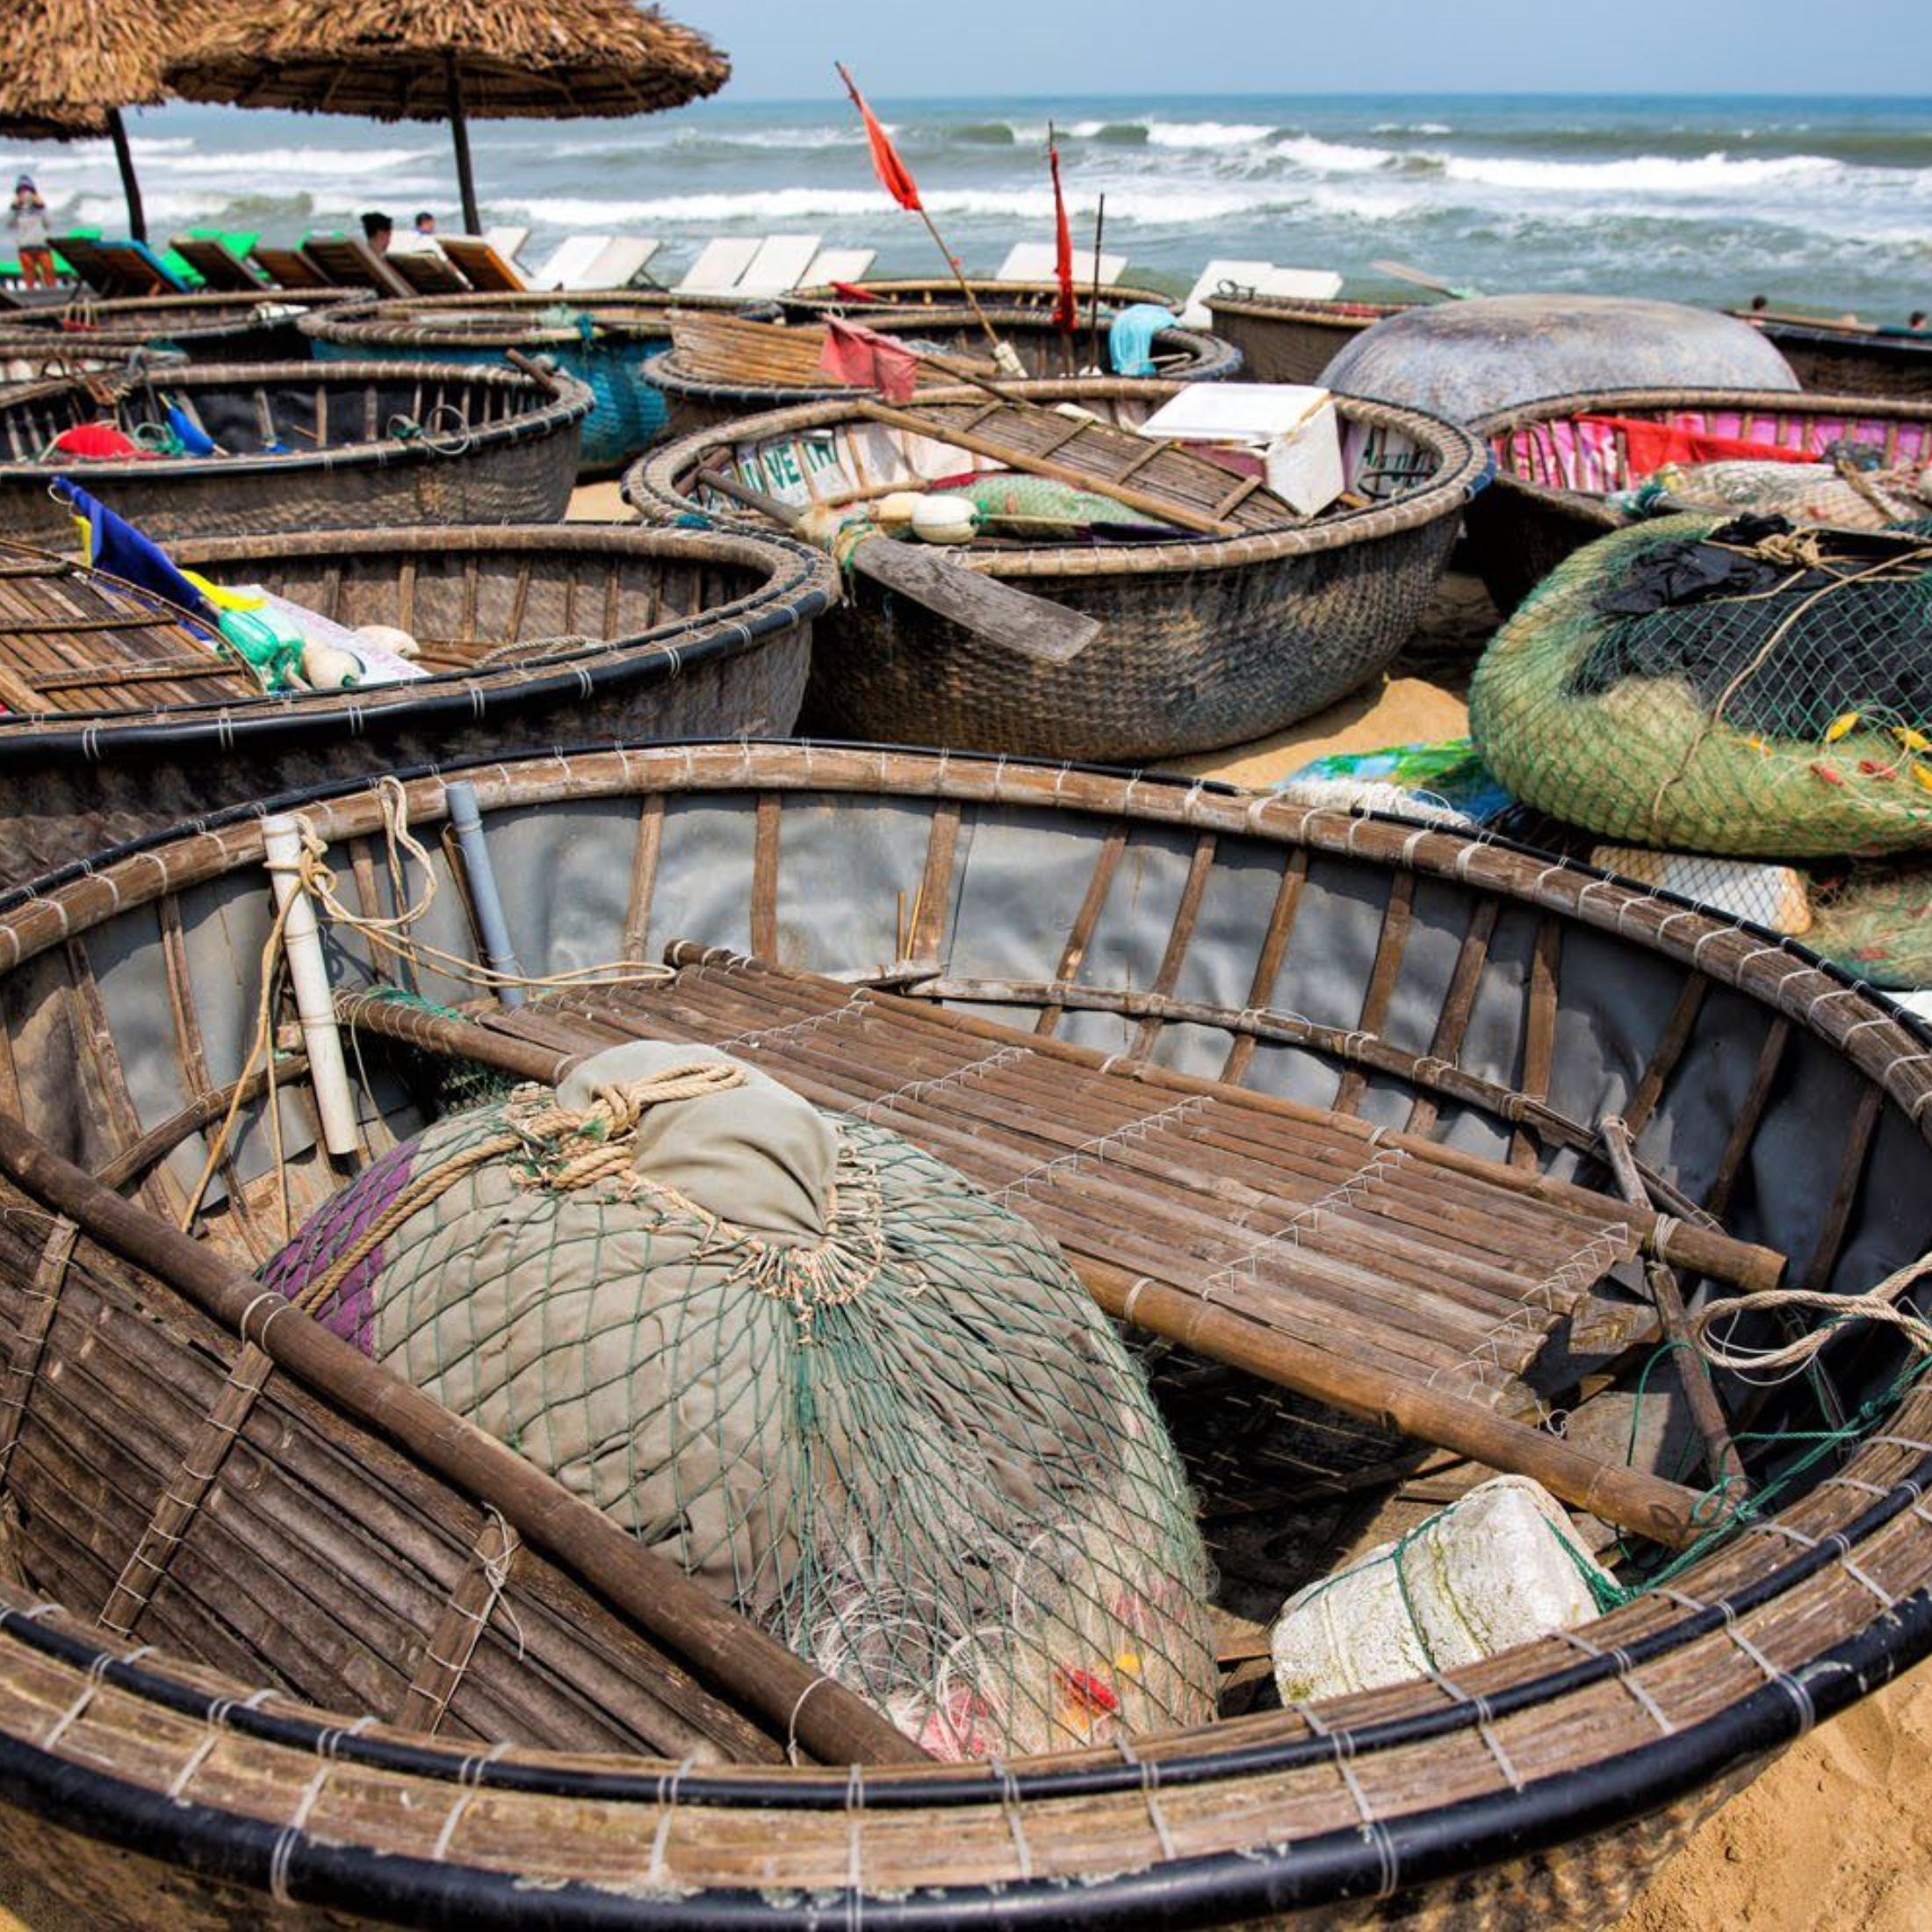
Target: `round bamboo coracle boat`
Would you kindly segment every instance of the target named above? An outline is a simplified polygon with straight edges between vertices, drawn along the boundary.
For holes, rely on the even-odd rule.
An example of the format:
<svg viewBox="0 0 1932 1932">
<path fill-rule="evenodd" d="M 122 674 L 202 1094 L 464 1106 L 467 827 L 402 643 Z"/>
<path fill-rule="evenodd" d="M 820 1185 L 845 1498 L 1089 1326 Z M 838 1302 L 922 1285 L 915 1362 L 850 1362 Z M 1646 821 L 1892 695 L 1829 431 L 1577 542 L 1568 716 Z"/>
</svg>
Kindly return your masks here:
<svg viewBox="0 0 1932 1932">
<path fill-rule="evenodd" d="M 575 481 L 580 423 L 592 407 L 589 391 L 570 378 L 501 369 L 410 363 L 201 364 L 148 372 L 102 403 L 84 379 L 51 383 L 0 401 L 0 537 L 61 545 L 69 538 L 72 520 L 47 487 L 64 473 L 156 539 L 245 531 L 559 520 Z M 79 424 L 108 422 L 143 445 L 180 445 L 169 415 L 174 407 L 221 453 L 43 461 L 59 434 Z"/>
<path fill-rule="evenodd" d="M 725 318 L 697 317 L 676 322 L 674 346 L 651 364 L 645 376 L 666 397 L 671 437 L 680 438 L 753 415 L 842 397 L 851 391 L 820 368 L 823 330 L 807 322 L 782 330 Z M 982 323 L 969 308 L 900 309 L 865 317 L 863 326 L 945 357 L 969 362 L 991 378 L 998 377 Z M 1060 333 L 1045 310 L 988 309 L 985 320 L 1015 354 L 1030 378 L 1065 379 L 1090 364 L 1090 338 Z M 1218 338 L 1199 331 L 1174 328 L 1157 333 L 1151 352 L 1159 377 L 1186 382 L 1232 378 L 1242 367 L 1239 354 Z M 918 372 L 921 385 L 941 385 L 959 379 L 940 365 Z"/>
<path fill-rule="evenodd" d="M 1029 386 L 1029 402 L 1000 406 L 976 388 L 920 394 L 899 412 L 860 400 L 820 403 L 746 419 L 661 448 L 627 473 L 625 494 L 648 520 L 670 521 L 697 509 L 738 527 L 761 527 L 761 519 L 715 496 L 699 473 L 724 463 L 789 501 L 865 504 L 895 487 L 918 488 L 925 479 L 1023 470 L 1044 451 L 1049 471 L 1145 504 L 1156 541 L 1103 544 L 1085 536 L 1039 542 L 986 535 L 948 553 L 960 566 L 1030 591 L 1103 623 L 1099 637 L 1067 662 L 1044 662 L 861 581 L 818 633 L 807 725 L 832 735 L 1009 751 L 1027 756 L 1128 761 L 1211 747 L 1272 732 L 1317 710 L 1382 670 L 1412 631 L 1444 567 L 1462 506 L 1488 474 L 1483 451 L 1467 432 L 1417 412 L 1343 399 L 1344 463 L 1359 505 L 1304 521 L 1257 483 L 1178 450 L 1154 455 L 1130 428 L 1184 386 L 1171 381 L 1087 378 Z M 1105 419 L 1085 431 L 1051 407 L 1071 401 Z"/>
<path fill-rule="evenodd" d="M 269 696 L 240 663 L 214 652 L 205 626 L 118 581 L 45 553 L 0 544 L 0 768 L 9 806 L 0 819 L 0 888 L 229 800 L 432 760 L 447 761 L 570 741 L 789 732 L 804 694 L 813 624 L 837 596 L 836 573 L 822 554 L 782 538 L 621 528 L 497 527 L 189 539 L 172 547 L 177 561 L 225 587 L 257 586 L 347 627 L 390 626 L 414 638 L 426 677 L 412 681 Z"/>
<path fill-rule="evenodd" d="M 1216 333 L 1240 350 L 1247 376 L 1258 382 L 1317 384 L 1330 360 L 1360 333 L 1386 318 L 1420 306 L 1414 300 L 1373 301 L 1306 299 L 1265 295 L 1231 287 L 1212 292 L 1204 298 Z"/>
<path fill-rule="evenodd" d="M 200 362 L 281 361 L 309 356 L 309 344 L 301 325 L 306 317 L 358 298 L 356 290 L 264 291 L 259 295 L 218 292 L 69 302 L 59 307 L 39 307 L 0 315 L 0 356 L 36 352 L 53 340 L 120 359 L 137 348 L 170 348 Z"/>
<path fill-rule="evenodd" d="M 955 308 L 963 305 L 960 281 L 950 278 L 866 278 L 855 284 L 809 286 L 790 291 L 776 299 L 788 320 L 810 321 L 832 312 L 859 320 L 897 308 Z M 966 285 L 974 299 L 987 308 L 1052 312 L 1061 299 L 1057 282 L 1013 282 L 967 277 Z M 1113 313 L 1138 302 L 1173 307 L 1175 298 L 1159 290 L 1114 284 L 1101 285 L 1099 306 L 1103 321 Z M 1081 327 L 1091 325 L 1092 290 L 1078 290 Z"/>
<path fill-rule="evenodd" d="M 555 293 L 463 294 L 365 301 L 314 314 L 303 325 L 321 360 L 418 359 L 448 364 L 498 363 L 508 350 L 542 357 L 591 389 L 595 402 L 584 425 L 581 464 L 587 471 L 609 471 L 639 456 L 664 431 L 667 421 L 662 393 L 644 378 L 644 364 L 670 347 L 669 310 L 718 307 L 743 313 L 746 305 L 731 299 L 618 291 L 589 295 Z"/>
<path fill-rule="evenodd" d="M 306 1049 L 278 1061 L 279 1150 L 257 1108 L 215 1145 L 233 1091 L 256 1109 L 248 1047 L 275 919 L 255 807 L 0 906 L 7 1035 L 0 1132 L 0 1318 L 10 1360 L 0 1448 L 11 1563 L 0 1590 L 0 1850 L 102 1924 L 417 1923 L 687 1926 L 1279 1923 L 1285 1916 L 1506 1928 L 1608 1925 L 1699 1821 L 1789 1742 L 1922 1656 L 1932 1643 L 1932 1411 L 1911 1338 L 1858 1298 L 1925 1250 L 1932 1063 L 1922 1032 L 1791 945 L 1506 843 L 1178 781 L 879 749 L 730 743 L 539 756 L 294 801 L 349 901 L 386 919 L 436 880 L 417 964 L 377 998 L 361 932 L 337 934 L 353 1150 L 321 1152 Z M 542 1078 L 608 1037 L 728 1038 L 775 1078 L 935 1146 L 1053 1229 L 1080 1283 L 1138 1337 L 1218 1566 L 1219 1719 L 1000 1762 L 912 1763 L 904 1737 L 641 1544 L 259 1281 L 283 1223 L 328 1199 L 463 1075 Z M 1280 1707 L 1252 1663 L 1281 1595 L 1373 1539 L 1402 1533 L 1471 1469 L 1522 1462 L 1646 1529 L 1617 1550 L 1572 1503 L 1571 1528 L 1620 1569 L 1613 1604 L 1578 1626 L 1432 1676 Z M 1701 1381 L 1664 1311 L 1776 1276 L 1806 1292 L 1725 1330 L 1814 1349 L 1804 1374 Z M 490 877 L 528 979 L 669 953 L 674 978 L 593 991 L 532 984 L 514 1008 L 448 975 L 483 954 L 469 921 Z M 1479 1287 L 1482 1244 L 1525 1251 L 1513 1311 L 1482 1341 Z M 1395 1226 L 1442 1263 L 1395 1292 Z M 1680 1434 L 1690 1388 L 1720 1404 L 1718 1432 Z M 459 804 L 480 808 L 457 846 L 436 837 Z"/>
<path fill-rule="evenodd" d="M 1506 616 L 1557 564 L 1581 545 L 1627 521 L 1605 496 L 1641 482 L 1645 471 L 1632 465 L 1630 422 L 1726 440 L 1710 446 L 1713 454 L 1739 455 L 1742 444 L 1807 453 L 1824 465 L 1855 451 L 1882 472 L 1921 469 L 1932 458 L 1932 414 L 1914 404 L 1862 397 L 1730 389 L 1651 388 L 1604 391 L 1552 396 L 1497 413 L 1474 426 L 1496 455 L 1496 483 L 1470 510 L 1467 524 L 1475 564 L 1498 609 Z"/>
<path fill-rule="evenodd" d="M 1831 394 L 1853 394 L 1922 403 L 1932 402 L 1932 330 L 1892 328 L 1790 314 L 1740 309 L 1730 312 L 1759 329 L 1777 348 L 1805 388 Z"/>
</svg>

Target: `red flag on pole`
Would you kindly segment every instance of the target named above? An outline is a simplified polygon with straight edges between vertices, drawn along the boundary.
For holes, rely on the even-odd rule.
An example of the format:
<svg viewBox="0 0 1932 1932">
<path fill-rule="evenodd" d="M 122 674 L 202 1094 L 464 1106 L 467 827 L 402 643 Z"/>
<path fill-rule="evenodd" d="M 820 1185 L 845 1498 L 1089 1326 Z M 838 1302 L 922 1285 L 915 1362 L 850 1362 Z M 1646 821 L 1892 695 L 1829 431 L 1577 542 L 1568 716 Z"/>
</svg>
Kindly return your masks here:
<svg viewBox="0 0 1932 1932">
<path fill-rule="evenodd" d="M 862 119 L 869 145 L 873 163 L 880 183 L 901 208 L 909 212 L 924 212 L 917 185 L 896 151 L 886 131 L 876 119 L 843 63 L 834 63 Z"/>
<path fill-rule="evenodd" d="M 857 386 L 878 389 L 889 401 L 900 405 L 911 400 L 918 385 L 918 357 L 903 343 L 878 332 L 834 316 L 827 318 L 825 341 L 820 355 L 820 370 L 838 381 Z"/>
<path fill-rule="evenodd" d="M 1078 325 L 1078 304 L 1074 279 L 1072 245 L 1062 185 L 1060 159 L 1049 129 L 1049 154 L 1054 196 L 1056 225 L 1056 274 L 1059 292 L 1054 315 L 1055 326 L 1071 335 Z"/>
</svg>

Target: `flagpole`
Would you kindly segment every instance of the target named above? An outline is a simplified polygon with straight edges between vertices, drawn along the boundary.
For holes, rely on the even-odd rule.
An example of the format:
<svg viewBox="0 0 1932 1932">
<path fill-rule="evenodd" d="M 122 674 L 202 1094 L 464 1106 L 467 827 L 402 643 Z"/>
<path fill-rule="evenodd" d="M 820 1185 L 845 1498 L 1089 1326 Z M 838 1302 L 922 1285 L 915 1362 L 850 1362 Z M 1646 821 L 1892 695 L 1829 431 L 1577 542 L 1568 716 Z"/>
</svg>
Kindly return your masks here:
<svg viewBox="0 0 1932 1932">
<path fill-rule="evenodd" d="M 915 195 L 916 209 L 955 278 L 966 301 L 993 349 L 996 362 L 1002 369 L 1007 366 L 1002 356 L 1011 354 L 996 332 L 971 289 L 958 262 L 944 241 L 919 197 Z M 854 81 L 842 61 L 835 61 L 835 68 L 855 105 L 864 113 L 864 105 Z"/>
</svg>

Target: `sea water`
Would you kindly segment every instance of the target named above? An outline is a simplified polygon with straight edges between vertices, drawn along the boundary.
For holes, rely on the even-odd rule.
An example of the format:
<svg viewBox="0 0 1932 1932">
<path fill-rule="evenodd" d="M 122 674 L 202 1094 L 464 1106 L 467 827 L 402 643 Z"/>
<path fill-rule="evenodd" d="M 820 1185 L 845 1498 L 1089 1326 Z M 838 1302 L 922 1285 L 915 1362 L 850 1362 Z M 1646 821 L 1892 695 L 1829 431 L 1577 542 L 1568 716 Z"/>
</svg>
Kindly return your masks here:
<svg viewBox="0 0 1932 1932">
<path fill-rule="evenodd" d="M 1413 95 L 876 101 L 937 221 L 969 267 L 990 271 L 1013 241 L 1049 239 L 1051 203 L 1043 150 L 1049 119 L 1057 121 L 1072 217 L 1085 239 L 1105 195 L 1107 244 L 1143 274 L 1184 285 L 1210 254 L 1338 270 L 1360 291 L 1384 283 L 1369 263 L 1390 256 L 1478 289 L 1587 289 L 1732 303 L 1760 292 L 1894 319 L 1932 300 L 1932 99 Z M 531 226 L 535 252 L 572 231 L 655 234 L 666 244 L 653 270 L 671 279 L 710 235 L 789 232 L 879 249 L 878 273 L 930 273 L 937 256 L 925 229 L 878 191 L 854 120 L 842 101 L 760 102 L 724 98 L 627 122 L 477 122 L 472 133 L 487 218 Z M 444 128 L 179 105 L 133 116 L 134 151 L 155 234 L 210 221 L 288 240 L 381 206 L 404 228 L 421 207 L 455 227 L 454 178 Z M 9 144 L 2 165 L 35 172 L 57 222 L 120 223 L 113 162 L 105 142 L 62 148 Z"/>
</svg>

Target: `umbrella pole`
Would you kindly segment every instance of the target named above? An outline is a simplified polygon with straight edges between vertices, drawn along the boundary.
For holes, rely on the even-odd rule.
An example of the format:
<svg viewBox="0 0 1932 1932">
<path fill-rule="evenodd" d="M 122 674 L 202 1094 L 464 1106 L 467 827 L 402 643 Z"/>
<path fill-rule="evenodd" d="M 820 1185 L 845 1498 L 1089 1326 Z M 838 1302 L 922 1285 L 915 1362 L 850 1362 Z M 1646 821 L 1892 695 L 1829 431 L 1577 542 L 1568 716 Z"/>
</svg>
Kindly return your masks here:
<svg viewBox="0 0 1932 1932">
<path fill-rule="evenodd" d="M 129 141 L 120 111 L 112 107 L 107 113 L 108 130 L 110 133 L 127 206 L 129 232 L 133 239 L 145 243 L 148 238 L 144 211 L 139 185 L 133 163 Z"/>
<path fill-rule="evenodd" d="M 449 98 L 465 233 L 479 236 L 483 231 L 476 195 L 460 72 L 456 60 L 452 55 L 448 63 Z"/>
</svg>

